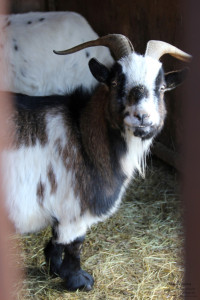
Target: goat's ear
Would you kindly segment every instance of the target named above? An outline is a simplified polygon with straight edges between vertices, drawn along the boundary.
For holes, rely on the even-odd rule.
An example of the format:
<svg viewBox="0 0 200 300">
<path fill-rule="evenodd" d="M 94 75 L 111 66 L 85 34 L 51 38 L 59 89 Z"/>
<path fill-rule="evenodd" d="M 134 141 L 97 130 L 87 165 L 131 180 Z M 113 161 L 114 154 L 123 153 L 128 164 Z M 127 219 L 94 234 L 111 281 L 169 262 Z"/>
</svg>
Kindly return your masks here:
<svg viewBox="0 0 200 300">
<path fill-rule="evenodd" d="M 103 83 L 107 83 L 107 82 L 109 75 L 109 71 L 107 67 L 106 67 L 97 60 L 98 59 L 92 58 L 89 62 L 89 67 L 92 74 L 94 76 L 96 80 Z"/>
<path fill-rule="evenodd" d="M 166 86 L 165 91 L 169 91 L 175 88 L 183 82 L 186 78 L 189 71 L 189 68 L 183 68 L 185 69 L 169 72 L 170 73 L 165 73 L 165 78 Z"/>
</svg>

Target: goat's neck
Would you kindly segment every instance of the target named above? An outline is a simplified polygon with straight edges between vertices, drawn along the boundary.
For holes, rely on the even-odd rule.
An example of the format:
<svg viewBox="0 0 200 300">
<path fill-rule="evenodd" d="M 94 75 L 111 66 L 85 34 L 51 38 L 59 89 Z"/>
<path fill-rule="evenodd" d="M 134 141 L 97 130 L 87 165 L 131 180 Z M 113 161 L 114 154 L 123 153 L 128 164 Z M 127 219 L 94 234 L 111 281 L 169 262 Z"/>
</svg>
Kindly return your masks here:
<svg viewBox="0 0 200 300">
<path fill-rule="evenodd" d="M 109 98 L 108 88 L 105 86 L 100 86 L 93 95 L 91 100 L 88 104 L 83 113 L 81 117 L 80 126 L 82 142 L 84 149 L 91 161 L 95 163 L 96 167 L 101 169 L 108 168 L 111 163 L 110 157 L 111 151 L 113 156 L 118 160 L 117 148 L 117 144 L 120 144 L 122 139 L 121 132 L 117 129 L 112 129 L 110 124 L 107 118 L 108 114 L 108 108 Z M 111 132 L 115 130 L 115 133 Z"/>
<path fill-rule="evenodd" d="M 107 148 L 108 143 L 107 138 L 107 126 L 106 122 L 105 113 L 107 93 L 108 93 L 107 89 L 98 88 L 95 92 L 81 116 L 80 125 L 81 134 L 82 142 L 84 149 L 88 155 L 91 159 L 96 161 L 96 157 L 101 158 L 103 154 L 105 156 L 108 146 Z"/>
</svg>

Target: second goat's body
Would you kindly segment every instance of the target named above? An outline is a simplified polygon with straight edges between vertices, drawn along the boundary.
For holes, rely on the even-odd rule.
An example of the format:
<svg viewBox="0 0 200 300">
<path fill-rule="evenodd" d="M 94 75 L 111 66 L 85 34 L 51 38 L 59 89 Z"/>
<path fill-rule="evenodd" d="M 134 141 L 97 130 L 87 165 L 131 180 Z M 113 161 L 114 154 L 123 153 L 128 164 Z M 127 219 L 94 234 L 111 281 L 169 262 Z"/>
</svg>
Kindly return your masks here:
<svg viewBox="0 0 200 300">
<path fill-rule="evenodd" d="M 56 57 L 53 52 L 55 45 L 60 49 L 73 46 L 84 41 L 97 38 L 98 36 L 83 16 L 76 13 L 63 11 L 64 12 L 34 12 L 18 14 L 14 14 L 6 16 L 0 16 L 0 30 L 5 32 L 6 38 L 1 47 L 3 47 L 4 59 L 6 62 L 6 70 L 2 70 L 2 80 L 3 88 L 13 92 L 36 96 L 52 95 L 57 94 L 62 95 L 71 92 L 81 85 L 86 89 L 90 90 L 97 85 L 97 82 L 89 71 L 88 66 L 88 62 L 92 56 L 104 61 L 108 66 L 112 65 L 113 60 L 107 48 L 103 47 L 96 47 L 76 54 L 70 57 Z"/>
</svg>

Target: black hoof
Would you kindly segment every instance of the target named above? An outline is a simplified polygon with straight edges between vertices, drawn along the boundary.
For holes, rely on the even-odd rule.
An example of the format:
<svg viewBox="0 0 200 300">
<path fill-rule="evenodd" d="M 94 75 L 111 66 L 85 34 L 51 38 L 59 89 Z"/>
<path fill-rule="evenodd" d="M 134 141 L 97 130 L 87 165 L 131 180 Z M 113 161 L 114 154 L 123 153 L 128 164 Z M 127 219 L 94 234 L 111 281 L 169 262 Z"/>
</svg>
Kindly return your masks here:
<svg viewBox="0 0 200 300">
<path fill-rule="evenodd" d="M 89 291 L 92 289 L 94 282 L 94 280 L 92 276 L 85 271 L 81 269 L 79 271 L 71 273 L 65 280 L 65 287 L 70 291 L 75 291 L 78 289 Z"/>
</svg>

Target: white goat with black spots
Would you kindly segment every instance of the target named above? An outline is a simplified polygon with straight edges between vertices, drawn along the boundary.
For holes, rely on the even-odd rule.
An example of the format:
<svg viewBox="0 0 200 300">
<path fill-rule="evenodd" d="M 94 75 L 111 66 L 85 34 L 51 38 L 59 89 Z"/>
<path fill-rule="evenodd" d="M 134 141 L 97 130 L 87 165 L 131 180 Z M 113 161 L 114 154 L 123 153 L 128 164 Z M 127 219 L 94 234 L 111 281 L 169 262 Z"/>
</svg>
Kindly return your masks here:
<svg viewBox="0 0 200 300">
<path fill-rule="evenodd" d="M 83 16 L 73 12 L 32 12 L 30 13 L 20 14 L 5 16 L 1 16 L 0 20 L 1 24 L 1 30 L 6 31 L 6 40 L 0 46 L 4 48 L 4 54 L 8 69 L 1 73 L 7 75 L 2 80 L 3 88 L 13 92 L 36 96 L 50 95 L 57 94 L 62 95 L 68 93 L 81 86 L 87 89 L 91 89 L 98 84 L 88 69 L 88 62 L 93 56 L 102 61 L 108 66 L 112 66 L 113 60 L 108 49 L 104 47 L 95 47 L 89 50 L 84 50 L 71 56 L 65 57 L 59 57 L 54 55 L 52 51 L 56 44 L 60 49 L 73 47 L 73 46 L 86 41 L 97 38 L 98 36 L 91 27 Z"/>
<path fill-rule="evenodd" d="M 136 170 L 143 171 L 145 158 L 153 139 L 163 127 L 166 112 L 163 93 L 174 88 L 182 82 L 186 73 L 185 69 L 165 74 L 159 58 L 167 52 L 182 60 L 189 60 L 189 55 L 170 45 L 159 41 L 149 41 L 144 57 L 136 53 L 131 43 L 126 37 L 119 35 L 109 35 L 58 54 L 69 54 L 89 46 L 102 45 L 109 47 L 116 59 L 110 69 L 93 58 L 89 62 L 90 71 L 100 84 L 92 93 L 79 89 L 72 93 L 65 96 L 34 97 L 16 94 L 14 115 L 11 119 L 12 124 L 16 130 L 12 147 L 3 153 L 3 159 L 6 163 L 4 178 L 7 188 L 7 206 L 10 217 L 19 233 L 35 232 L 49 225 L 53 227 L 53 236 L 45 248 L 45 257 L 52 273 L 56 274 L 65 280 L 66 289 L 75 290 L 79 288 L 90 290 L 93 285 L 93 277 L 81 269 L 80 262 L 80 248 L 87 230 L 93 224 L 104 220 L 114 213 L 119 206 L 123 195 L 133 175 Z"/>
</svg>

